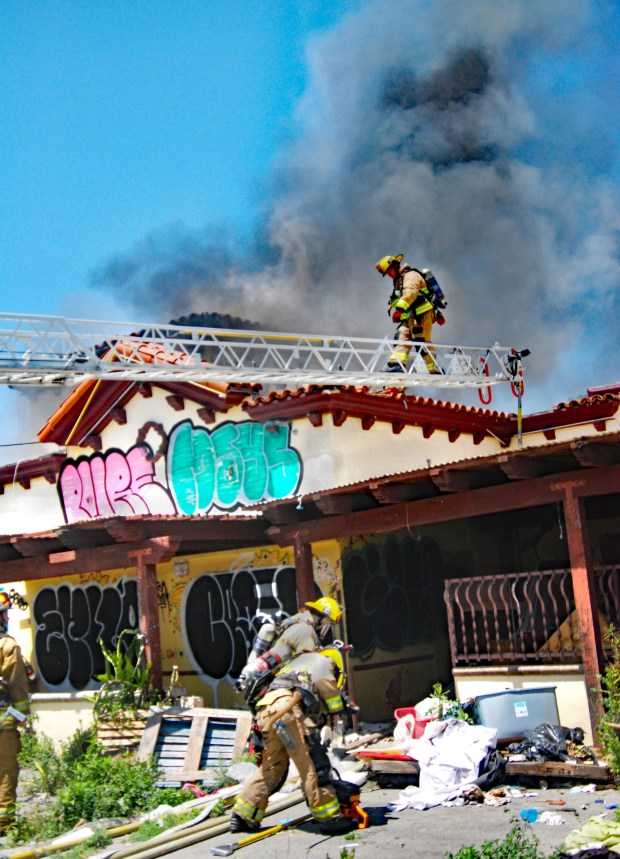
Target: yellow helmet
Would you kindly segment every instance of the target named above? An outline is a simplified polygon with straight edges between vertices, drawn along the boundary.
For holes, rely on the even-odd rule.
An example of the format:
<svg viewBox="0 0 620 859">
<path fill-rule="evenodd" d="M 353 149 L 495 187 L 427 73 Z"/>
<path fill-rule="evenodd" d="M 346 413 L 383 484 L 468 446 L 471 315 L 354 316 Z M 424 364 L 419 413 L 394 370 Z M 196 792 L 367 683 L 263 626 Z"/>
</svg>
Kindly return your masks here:
<svg viewBox="0 0 620 859">
<path fill-rule="evenodd" d="M 394 256 L 389 255 L 381 258 L 376 264 L 376 269 L 384 277 L 390 267 L 395 264 L 399 264 L 403 259 L 403 254 L 398 254 L 400 255 Z"/>
<path fill-rule="evenodd" d="M 327 647 L 318 651 L 319 655 L 329 658 L 336 668 L 336 681 L 339 688 L 343 686 L 345 681 L 345 676 L 344 661 L 341 652 L 334 647 Z"/>
<path fill-rule="evenodd" d="M 315 601 L 306 602 L 306 607 L 313 609 L 319 614 L 324 616 L 331 621 L 337 624 L 342 616 L 343 610 L 336 601 L 328 597 L 322 597 Z"/>
<path fill-rule="evenodd" d="M 7 611 L 10 609 L 11 605 L 9 596 L 3 591 L 0 591 L 0 612 Z"/>
</svg>

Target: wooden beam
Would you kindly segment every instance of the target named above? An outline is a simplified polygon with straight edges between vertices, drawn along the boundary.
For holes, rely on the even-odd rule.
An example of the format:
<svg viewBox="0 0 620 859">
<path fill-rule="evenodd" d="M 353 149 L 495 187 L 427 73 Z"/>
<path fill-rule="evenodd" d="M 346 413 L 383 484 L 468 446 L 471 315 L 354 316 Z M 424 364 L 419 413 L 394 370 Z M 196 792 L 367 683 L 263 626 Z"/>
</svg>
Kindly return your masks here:
<svg viewBox="0 0 620 859">
<path fill-rule="evenodd" d="M 183 411 L 185 407 L 185 399 L 181 396 L 175 395 L 171 395 L 166 397 L 166 401 L 171 408 L 176 411 Z"/>
<path fill-rule="evenodd" d="M 598 726 L 604 717 L 600 681 L 600 674 L 603 669 L 604 658 L 596 599 L 590 542 L 586 520 L 584 499 L 575 497 L 574 489 L 581 481 L 574 479 L 564 481 L 564 514 L 566 526 L 573 587 L 580 634 L 580 644 L 584 669 L 584 677 L 591 721 L 595 737 Z"/>
<path fill-rule="evenodd" d="M 369 487 L 369 491 L 379 504 L 393 504 L 411 500 L 414 493 L 413 487 L 409 484 L 386 484 L 374 487 Z"/>
<path fill-rule="evenodd" d="M 573 454 L 580 464 L 585 467 L 603 467 L 615 464 L 618 460 L 618 448 L 610 445 L 595 443 L 591 443 L 584 441 L 577 441 L 570 446 Z"/>
<path fill-rule="evenodd" d="M 521 457 L 513 455 L 505 455 L 498 458 L 498 464 L 504 474 L 511 480 L 519 480 L 532 479 L 538 477 L 541 473 L 538 459 Z"/>
<path fill-rule="evenodd" d="M 110 412 L 109 417 L 115 422 L 120 425 L 126 425 L 127 421 L 127 411 L 123 408 L 115 408 Z"/>
<path fill-rule="evenodd" d="M 312 557 L 312 552 L 310 543 L 295 539 L 293 543 L 295 562 L 295 571 L 298 602 L 299 609 L 308 601 L 314 599 L 314 581 Z"/>
<path fill-rule="evenodd" d="M 210 408 L 202 407 L 197 410 L 198 417 L 206 424 L 212 424 L 215 420 L 215 410 Z"/>
<path fill-rule="evenodd" d="M 58 563 L 52 563 L 45 557 L 24 558 L 13 561 L 0 562 L 0 585 L 23 580 L 36 580 L 61 577 L 77 574 L 130 567 L 134 565 L 133 553 L 147 548 L 150 552 L 150 559 L 154 564 L 169 558 L 178 550 L 178 544 L 174 544 L 166 536 L 132 544 L 124 544 L 76 550 L 74 560 L 68 559 Z"/>
<path fill-rule="evenodd" d="M 137 572 L 139 625 L 140 631 L 145 637 L 145 654 L 147 662 L 151 663 L 153 684 L 158 691 L 162 692 L 162 657 L 160 631 L 158 611 L 157 572 L 156 564 L 147 562 L 150 551 L 146 548 L 137 550 L 131 554 L 136 559 Z"/>
<path fill-rule="evenodd" d="M 450 470 L 442 468 L 439 468 L 430 470 L 430 476 L 434 484 L 443 492 L 461 492 L 471 490 L 474 474 L 468 470 Z"/>
<path fill-rule="evenodd" d="M 554 503 L 564 500 L 563 481 L 575 479 L 575 472 L 569 472 L 539 478 L 429 498 L 313 521 L 309 521 L 283 528 L 269 528 L 267 535 L 280 546 L 290 546 L 296 536 L 309 542 L 372 533 L 382 533 L 407 527 L 408 523 L 414 522 L 420 525 L 431 524 Z M 574 491 L 575 497 L 588 497 L 615 493 L 620 483 L 620 464 L 603 469 L 591 469 L 580 472 Z"/>
<path fill-rule="evenodd" d="M 324 515 L 336 515 L 350 513 L 356 506 L 355 502 L 356 496 L 339 494 L 324 496 L 317 496 L 313 499 L 316 506 Z"/>
</svg>

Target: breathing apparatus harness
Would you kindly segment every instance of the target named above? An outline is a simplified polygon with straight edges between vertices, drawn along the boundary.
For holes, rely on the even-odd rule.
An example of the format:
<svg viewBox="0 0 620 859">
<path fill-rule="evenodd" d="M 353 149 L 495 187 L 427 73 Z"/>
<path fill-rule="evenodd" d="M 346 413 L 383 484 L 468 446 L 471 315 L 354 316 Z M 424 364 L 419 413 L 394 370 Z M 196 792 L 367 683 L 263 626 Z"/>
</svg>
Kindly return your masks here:
<svg viewBox="0 0 620 859">
<path fill-rule="evenodd" d="M 412 315 L 420 315 L 417 309 L 428 303 L 431 305 L 437 323 L 441 325 L 445 324 L 445 318 L 441 311 L 446 308 L 447 302 L 443 292 L 431 270 L 427 268 L 421 270 L 411 266 L 403 266 L 399 271 L 399 276 L 394 282 L 394 288 L 388 300 L 388 316 L 391 314 L 402 295 L 404 276 L 408 271 L 415 271 L 424 279 L 425 285 L 407 311 L 400 311 L 400 320 L 406 320 Z"/>
</svg>

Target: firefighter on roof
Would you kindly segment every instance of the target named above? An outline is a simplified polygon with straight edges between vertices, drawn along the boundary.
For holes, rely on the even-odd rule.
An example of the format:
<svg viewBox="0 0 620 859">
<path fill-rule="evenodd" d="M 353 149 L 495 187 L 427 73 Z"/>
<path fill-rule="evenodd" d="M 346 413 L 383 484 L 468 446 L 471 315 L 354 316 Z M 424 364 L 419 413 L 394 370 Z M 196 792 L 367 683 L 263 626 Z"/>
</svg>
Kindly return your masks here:
<svg viewBox="0 0 620 859">
<path fill-rule="evenodd" d="M 317 652 L 301 654 L 280 669 L 256 704 L 258 726 L 263 734 L 264 748 L 260 770 L 247 781 L 234 803 L 230 827 L 231 832 L 250 832 L 258 829 L 267 807 L 269 798 L 282 784 L 290 759 L 298 770 L 306 802 L 322 834 L 335 834 L 348 831 L 354 826 L 343 814 L 332 776 L 332 765 L 320 739 L 319 729 L 327 719 L 338 720 L 347 707 L 341 688 L 344 678 L 342 655 L 334 647 Z"/>
<path fill-rule="evenodd" d="M 393 290 L 388 302 L 392 320 L 398 326 L 396 335 L 397 345 L 388 361 L 387 368 L 388 372 L 402 372 L 407 364 L 412 342 L 430 344 L 433 322 L 443 323 L 444 319 L 439 308 L 445 306 L 441 290 L 441 304 L 437 304 L 437 295 L 430 283 L 437 283 L 430 270 L 421 271 L 403 262 L 403 254 L 395 256 L 384 256 L 376 264 L 376 268 L 382 276 L 389 275 L 393 282 Z M 433 350 L 429 348 L 422 348 L 422 354 L 429 372 L 434 374 L 441 373 L 435 362 Z"/>
<path fill-rule="evenodd" d="M 256 636 L 248 662 L 236 682 L 236 689 L 243 692 L 251 707 L 257 694 L 273 675 L 278 668 L 299 654 L 315 651 L 326 642 L 326 637 L 331 630 L 332 626 L 340 621 L 343 611 L 336 601 L 329 597 L 322 597 L 314 601 L 308 601 L 305 605 L 305 610 L 278 624 L 269 622 L 263 625 Z"/>
<path fill-rule="evenodd" d="M 11 603 L 6 593 L 0 592 L 0 834 L 3 834 L 14 820 L 16 796 L 19 770 L 18 757 L 21 746 L 17 725 L 25 722 L 30 709 L 27 672 L 20 648 L 14 638 L 8 634 L 8 611 Z"/>
</svg>

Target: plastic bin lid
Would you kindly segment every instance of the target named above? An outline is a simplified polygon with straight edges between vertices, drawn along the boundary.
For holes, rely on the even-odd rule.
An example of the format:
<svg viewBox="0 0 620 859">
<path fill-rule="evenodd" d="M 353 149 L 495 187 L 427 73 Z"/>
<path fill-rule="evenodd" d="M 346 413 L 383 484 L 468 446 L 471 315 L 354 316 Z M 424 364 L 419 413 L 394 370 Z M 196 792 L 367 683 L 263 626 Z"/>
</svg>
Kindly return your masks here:
<svg viewBox="0 0 620 859">
<path fill-rule="evenodd" d="M 558 686 L 554 685 L 548 685 L 550 686 L 529 687 L 514 689 L 506 689 L 495 692 L 485 693 L 475 696 L 475 701 L 488 698 L 510 695 L 525 695 L 531 693 L 549 691 L 553 691 L 554 693 Z"/>
</svg>

